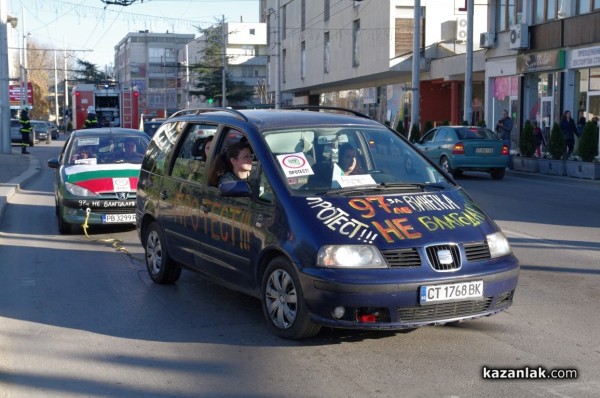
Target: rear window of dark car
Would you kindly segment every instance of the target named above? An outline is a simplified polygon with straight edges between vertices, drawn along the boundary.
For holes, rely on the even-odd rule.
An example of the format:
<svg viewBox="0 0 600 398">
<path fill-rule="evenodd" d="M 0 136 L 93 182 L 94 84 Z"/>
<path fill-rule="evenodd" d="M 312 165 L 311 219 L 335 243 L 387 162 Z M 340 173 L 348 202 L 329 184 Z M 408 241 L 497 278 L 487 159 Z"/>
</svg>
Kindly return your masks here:
<svg viewBox="0 0 600 398">
<path fill-rule="evenodd" d="M 497 138 L 491 130 L 487 129 L 476 129 L 465 128 L 457 130 L 457 135 L 460 140 L 481 139 L 493 139 Z"/>
</svg>

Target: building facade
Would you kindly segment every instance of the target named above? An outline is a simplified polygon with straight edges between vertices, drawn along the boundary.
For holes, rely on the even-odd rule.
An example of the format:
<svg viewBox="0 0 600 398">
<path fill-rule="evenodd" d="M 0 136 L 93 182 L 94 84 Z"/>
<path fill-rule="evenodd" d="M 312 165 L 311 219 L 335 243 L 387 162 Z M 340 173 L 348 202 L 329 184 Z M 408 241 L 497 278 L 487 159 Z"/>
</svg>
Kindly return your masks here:
<svg viewBox="0 0 600 398">
<path fill-rule="evenodd" d="M 600 0 L 511 0 L 507 1 L 493 0 L 489 6 L 488 20 L 490 28 L 488 33 L 485 74 L 486 78 L 486 112 L 495 120 L 499 119 L 503 109 L 507 109 L 514 121 L 513 149 L 518 142 L 519 133 L 526 120 L 537 121 L 547 139 L 553 125 L 559 122 L 565 111 L 570 110 L 576 122 L 581 116 L 589 121 L 600 114 L 600 27 Z"/>
<path fill-rule="evenodd" d="M 271 87 L 279 79 L 283 92 L 293 93 L 293 104 L 331 105 L 349 107 L 366 113 L 379 120 L 395 125 L 400 121 L 408 126 L 412 97 L 412 57 L 415 16 L 414 1 L 404 0 L 354 1 L 346 0 L 267 0 L 265 6 L 270 26 L 269 47 L 275 48 L 280 44 L 280 54 L 272 52 L 270 67 Z M 419 42 L 421 60 L 419 69 L 420 119 L 421 127 L 427 120 L 435 124 L 445 121 L 459 123 L 462 119 L 466 56 L 467 12 L 464 1 L 422 0 L 419 20 L 421 31 Z M 484 71 L 484 50 L 473 53 L 473 123 L 483 119 Z M 473 30 L 475 38 L 487 30 L 488 1 L 479 1 L 474 9 Z M 282 67 L 273 67 L 278 56 Z M 277 2 L 281 6 L 277 17 Z M 478 40 L 474 47 L 479 51 Z"/>
<path fill-rule="evenodd" d="M 178 62 L 178 57 L 184 52 L 186 44 L 194 40 L 195 34 L 153 33 L 146 31 L 140 31 L 136 33 L 128 33 L 115 47 L 115 64 L 114 71 L 116 80 L 121 84 L 137 88 L 139 93 L 139 106 L 146 118 L 157 117 L 164 117 L 178 110 L 182 102 L 181 97 L 185 91 L 181 83 L 180 75 L 185 67 Z"/>
<path fill-rule="evenodd" d="M 235 104 L 235 106 L 247 106 L 251 107 L 260 104 L 272 103 L 273 98 L 266 92 L 267 66 L 268 57 L 267 50 L 267 23 L 226 22 L 224 26 L 225 30 L 224 43 L 227 73 L 232 81 L 244 83 L 254 94 L 253 98 L 245 104 Z M 207 39 L 205 34 L 187 44 L 185 52 L 180 52 L 179 63 L 191 67 L 186 69 L 185 75 L 180 77 L 185 81 L 184 86 L 187 92 L 196 85 L 197 81 L 191 66 L 198 63 L 203 62 Z M 186 94 L 186 107 L 194 107 L 207 106 L 207 98 Z"/>
</svg>

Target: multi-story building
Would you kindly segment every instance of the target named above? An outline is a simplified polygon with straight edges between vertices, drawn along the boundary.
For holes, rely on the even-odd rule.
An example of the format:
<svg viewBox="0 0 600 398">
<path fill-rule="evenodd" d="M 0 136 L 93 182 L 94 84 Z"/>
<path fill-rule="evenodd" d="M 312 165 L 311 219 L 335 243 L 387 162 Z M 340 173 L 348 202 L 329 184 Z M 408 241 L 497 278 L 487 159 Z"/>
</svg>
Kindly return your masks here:
<svg viewBox="0 0 600 398">
<path fill-rule="evenodd" d="M 146 31 L 140 31 L 136 33 L 128 33 L 115 47 L 115 65 L 114 69 L 116 80 L 121 84 L 137 88 L 139 92 L 139 104 L 145 117 L 164 117 L 178 110 L 182 101 L 181 97 L 185 94 L 179 78 L 186 66 L 178 63 L 178 58 L 184 51 L 186 44 L 195 39 L 195 34 L 154 33 Z"/>
<path fill-rule="evenodd" d="M 267 74 L 267 23 L 225 22 L 224 27 L 225 31 L 224 44 L 226 63 L 226 69 L 230 79 L 237 82 L 242 82 L 257 93 L 247 104 L 234 104 L 237 106 L 241 105 L 252 106 L 256 104 L 263 104 L 272 100 L 265 91 Z M 202 35 L 186 45 L 186 52 L 180 52 L 179 64 L 191 66 L 204 60 L 204 52 L 207 40 L 206 35 Z M 187 96 L 187 107 L 205 106 L 207 99 L 195 96 Z M 185 82 L 184 86 L 189 90 L 197 83 L 193 72 L 188 69 L 185 74 Z"/>
<path fill-rule="evenodd" d="M 600 115 L 600 0 L 513 0 L 505 1 L 493 0 L 490 4 L 488 19 L 490 31 L 479 38 L 487 49 L 485 69 L 486 81 L 486 112 L 492 121 L 499 119 L 503 109 L 507 109 L 516 123 L 512 141 L 518 142 L 518 132 L 526 120 L 537 120 L 547 138 L 554 123 L 558 123 L 563 113 L 569 109 L 577 122 L 579 116 L 589 120 Z"/>
<path fill-rule="evenodd" d="M 294 93 L 293 104 L 322 104 L 348 107 L 368 113 L 377 119 L 395 124 L 400 121 L 408 122 L 413 91 L 411 87 L 413 64 L 414 0 L 387 0 L 367 1 L 345 0 L 267 0 L 263 5 L 269 18 L 270 48 L 280 47 L 280 53 L 272 52 L 270 71 L 271 88 L 279 77 L 282 92 Z M 466 1 L 422 0 L 420 14 L 420 66 L 419 71 L 420 123 L 449 121 L 457 124 L 462 120 L 466 56 L 467 11 L 465 7 Z M 473 122 L 483 119 L 484 71 L 484 51 L 476 51 L 473 56 Z M 473 30 L 475 38 L 487 30 L 487 1 L 478 1 L 474 9 Z M 281 68 L 273 67 L 279 55 Z M 279 15 L 277 19 L 276 4 L 280 4 Z M 478 39 L 474 47 L 479 50 Z"/>
</svg>

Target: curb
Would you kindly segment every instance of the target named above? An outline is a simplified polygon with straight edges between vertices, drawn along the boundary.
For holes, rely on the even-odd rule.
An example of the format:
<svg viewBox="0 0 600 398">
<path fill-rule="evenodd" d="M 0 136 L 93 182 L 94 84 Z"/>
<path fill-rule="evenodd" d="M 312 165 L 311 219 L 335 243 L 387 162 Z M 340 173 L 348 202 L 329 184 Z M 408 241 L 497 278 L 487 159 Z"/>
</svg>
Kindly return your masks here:
<svg viewBox="0 0 600 398">
<path fill-rule="evenodd" d="M 0 222 L 3 217 L 8 202 L 16 192 L 20 190 L 21 185 L 24 185 L 41 173 L 41 163 L 35 156 L 29 156 L 29 167 L 25 172 L 9 181 L 6 183 L 0 184 Z"/>
</svg>

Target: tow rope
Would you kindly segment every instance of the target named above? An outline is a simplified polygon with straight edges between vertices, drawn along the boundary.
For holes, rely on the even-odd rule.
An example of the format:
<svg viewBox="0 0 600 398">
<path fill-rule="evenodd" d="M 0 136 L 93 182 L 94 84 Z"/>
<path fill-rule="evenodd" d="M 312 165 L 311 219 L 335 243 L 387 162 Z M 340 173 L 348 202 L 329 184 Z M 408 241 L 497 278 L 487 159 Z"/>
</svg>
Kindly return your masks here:
<svg viewBox="0 0 600 398">
<path fill-rule="evenodd" d="M 86 237 L 90 242 L 101 243 L 106 243 L 111 245 L 111 247 L 115 249 L 115 251 L 122 253 L 133 259 L 140 261 L 145 261 L 145 259 L 136 256 L 127 250 L 124 246 L 124 241 L 120 239 L 115 238 L 97 239 L 92 239 L 89 235 L 87 230 L 89 229 L 88 222 L 90 216 L 91 210 L 90 208 L 86 208 L 86 216 L 83 224 L 81 225 L 84 231 Z"/>
</svg>

